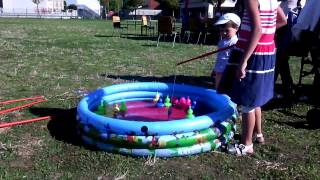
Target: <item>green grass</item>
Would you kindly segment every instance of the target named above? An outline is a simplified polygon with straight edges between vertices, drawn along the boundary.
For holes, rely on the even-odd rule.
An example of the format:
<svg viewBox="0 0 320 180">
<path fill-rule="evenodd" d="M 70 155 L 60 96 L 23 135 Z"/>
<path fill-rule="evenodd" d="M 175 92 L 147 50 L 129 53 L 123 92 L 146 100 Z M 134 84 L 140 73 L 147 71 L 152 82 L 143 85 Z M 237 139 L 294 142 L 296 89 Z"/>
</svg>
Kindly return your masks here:
<svg viewBox="0 0 320 180">
<path fill-rule="evenodd" d="M 39 122 L 10 128 L 0 129 L 0 179 L 144 179 L 245 179 L 249 178 L 258 179 L 318 179 L 320 172 L 320 133 L 319 129 L 310 129 L 306 124 L 305 116 L 308 110 L 313 107 L 307 103 L 299 102 L 288 108 L 281 108 L 277 106 L 264 109 L 264 133 L 267 141 L 265 145 L 255 145 L 255 155 L 251 157 L 236 157 L 223 153 L 213 152 L 187 157 L 164 159 L 156 158 L 155 163 L 145 158 L 137 158 L 108 153 L 83 146 L 78 137 L 74 134 L 75 108 L 84 93 L 92 91 L 100 87 L 126 82 L 141 81 L 160 81 L 173 82 L 174 75 L 177 74 L 177 82 L 207 87 L 213 86 L 208 79 L 215 58 L 211 57 L 174 68 L 175 63 L 214 49 L 214 46 L 185 44 L 177 44 L 173 49 L 170 42 L 161 42 L 160 47 L 156 48 L 156 41 L 136 39 L 132 36 L 127 38 L 111 37 L 112 31 L 112 23 L 107 21 L 60 20 L 6 19 L 0 18 L 0 99 L 12 99 L 44 94 L 50 101 L 22 111 L 0 116 L 0 122 L 5 122 L 45 115 L 59 115 L 54 122 Z M 298 80 L 299 61 L 292 60 L 293 79 Z M 307 78 L 303 83 L 310 84 L 311 79 Z"/>
</svg>

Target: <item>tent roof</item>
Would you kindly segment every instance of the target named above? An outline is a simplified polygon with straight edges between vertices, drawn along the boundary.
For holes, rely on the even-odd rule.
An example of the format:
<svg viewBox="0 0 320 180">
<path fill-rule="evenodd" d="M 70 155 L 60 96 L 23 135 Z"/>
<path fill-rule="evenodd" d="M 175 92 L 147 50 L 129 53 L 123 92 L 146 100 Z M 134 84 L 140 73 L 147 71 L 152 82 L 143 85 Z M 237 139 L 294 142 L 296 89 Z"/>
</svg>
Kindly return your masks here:
<svg viewBox="0 0 320 180">
<path fill-rule="evenodd" d="M 132 11 L 128 14 L 131 15 L 136 15 L 140 16 L 143 15 L 154 16 L 160 14 L 162 10 L 145 9 L 144 9 L 137 9 Z"/>
</svg>

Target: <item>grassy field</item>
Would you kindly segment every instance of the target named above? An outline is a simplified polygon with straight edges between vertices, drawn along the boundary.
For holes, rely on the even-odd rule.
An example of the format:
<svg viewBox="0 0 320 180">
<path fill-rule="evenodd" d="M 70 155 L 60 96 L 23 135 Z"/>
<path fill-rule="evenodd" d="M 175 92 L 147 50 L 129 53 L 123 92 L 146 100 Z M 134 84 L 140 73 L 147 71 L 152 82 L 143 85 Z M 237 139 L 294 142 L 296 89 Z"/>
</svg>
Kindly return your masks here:
<svg viewBox="0 0 320 180">
<path fill-rule="evenodd" d="M 0 179 L 183 179 L 319 179 L 320 169 L 320 131 L 307 125 L 305 116 L 307 111 L 313 107 L 307 102 L 298 102 L 289 107 L 282 106 L 277 103 L 270 103 L 264 110 L 264 132 L 267 144 L 255 146 L 255 155 L 248 157 L 235 157 L 222 152 L 213 152 L 184 157 L 166 159 L 156 158 L 151 160 L 146 158 L 138 158 L 108 153 L 87 147 L 80 140 L 76 133 L 75 124 L 76 105 L 84 94 L 101 87 L 125 82 L 142 81 L 173 82 L 174 75 L 177 75 L 177 82 L 206 87 L 213 87 L 209 78 L 214 58 L 210 57 L 205 59 L 174 68 L 175 63 L 214 49 L 214 46 L 185 44 L 177 43 L 173 49 L 170 42 L 161 42 L 160 47 L 156 48 L 156 41 L 148 40 L 132 36 L 120 38 L 112 35 L 112 23 L 104 21 L 62 20 L 0 19 L 0 99 L 13 99 L 38 95 L 45 95 L 49 101 L 28 109 L 0 116 L 0 122 L 7 122 L 47 115 L 54 115 L 55 119 L 51 121 L 33 123 L 26 125 L 0 129 Z M 292 67 L 294 79 L 298 79 L 299 61 L 292 61 Z M 305 80 L 306 85 L 310 83 L 310 78 Z"/>
</svg>

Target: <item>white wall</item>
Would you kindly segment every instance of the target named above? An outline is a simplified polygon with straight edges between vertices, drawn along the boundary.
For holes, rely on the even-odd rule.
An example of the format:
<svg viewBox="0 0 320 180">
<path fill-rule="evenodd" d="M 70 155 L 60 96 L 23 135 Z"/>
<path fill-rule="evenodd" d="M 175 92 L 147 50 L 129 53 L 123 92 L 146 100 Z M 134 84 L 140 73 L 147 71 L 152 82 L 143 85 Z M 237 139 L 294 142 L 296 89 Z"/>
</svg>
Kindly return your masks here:
<svg viewBox="0 0 320 180">
<path fill-rule="evenodd" d="M 23 13 L 27 11 L 30 12 L 36 12 L 37 10 L 37 5 L 30 0 L 3 0 L 3 10 L 4 12 L 17 13 Z M 53 11 L 54 9 L 57 11 L 59 11 L 63 9 L 63 0 L 42 0 L 39 5 L 39 11 L 43 10 L 43 12 L 49 13 Z"/>
<path fill-rule="evenodd" d="M 3 8 L 6 9 L 31 9 L 36 8 L 36 4 L 35 4 L 30 0 L 3 0 Z M 39 6 L 43 4 L 44 3 L 40 4 L 39 5 Z"/>
</svg>

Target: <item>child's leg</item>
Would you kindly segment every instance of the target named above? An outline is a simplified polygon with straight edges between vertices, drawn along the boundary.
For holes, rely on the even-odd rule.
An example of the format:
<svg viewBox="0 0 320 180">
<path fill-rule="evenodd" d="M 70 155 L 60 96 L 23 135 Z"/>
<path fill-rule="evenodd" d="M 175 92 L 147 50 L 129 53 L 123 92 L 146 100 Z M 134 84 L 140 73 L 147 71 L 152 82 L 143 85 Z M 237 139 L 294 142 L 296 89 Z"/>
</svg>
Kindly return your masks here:
<svg viewBox="0 0 320 180">
<path fill-rule="evenodd" d="M 254 132 L 257 134 L 262 134 L 262 128 L 261 124 L 262 124 L 261 112 L 261 108 L 260 107 L 256 107 L 258 108 L 255 108 L 255 125 Z"/>
<path fill-rule="evenodd" d="M 262 132 L 262 116 L 261 109 L 262 108 L 259 107 L 255 108 L 255 123 L 254 134 L 256 135 L 255 140 L 258 143 L 263 144 L 264 142 L 264 138 Z"/>
<path fill-rule="evenodd" d="M 242 109 L 244 112 L 242 114 L 242 130 L 241 139 L 241 143 L 247 146 L 251 145 L 252 143 L 252 139 L 253 131 L 255 127 L 255 109 L 249 110 L 250 111 L 243 110 L 246 108 L 242 108 Z"/>
<path fill-rule="evenodd" d="M 254 152 L 253 148 L 252 137 L 255 126 L 255 108 L 250 107 L 246 107 L 242 106 L 242 132 L 241 137 L 240 144 L 236 144 L 233 146 L 228 146 L 228 152 L 235 155 L 240 156 L 244 155 L 253 154 Z"/>
<path fill-rule="evenodd" d="M 222 73 L 218 72 L 216 72 L 215 75 L 215 89 L 217 90 L 219 86 L 222 76 Z"/>
</svg>

